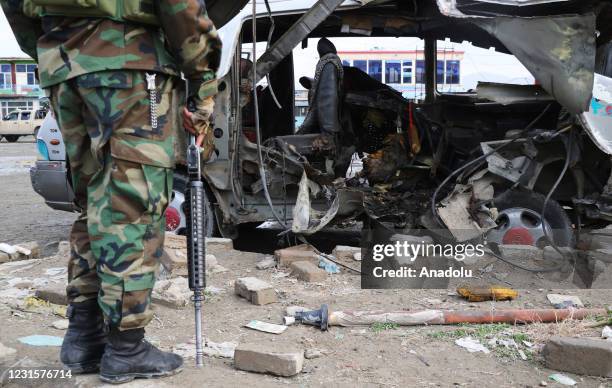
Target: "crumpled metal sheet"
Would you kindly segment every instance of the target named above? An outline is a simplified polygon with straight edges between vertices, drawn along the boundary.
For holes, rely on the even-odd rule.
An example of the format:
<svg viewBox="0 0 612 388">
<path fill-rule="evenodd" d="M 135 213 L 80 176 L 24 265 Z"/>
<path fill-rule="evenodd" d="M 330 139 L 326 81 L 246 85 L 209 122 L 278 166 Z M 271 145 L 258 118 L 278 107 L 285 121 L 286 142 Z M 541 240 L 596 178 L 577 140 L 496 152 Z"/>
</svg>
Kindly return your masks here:
<svg viewBox="0 0 612 388">
<path fill-rule="evenodd" d="M 595 61 L 595 29 L 596 17 L 592 12 L 584 15 L 571 15 L 527 18 L 511 17 L 498 17 L 490 19 L 482 19 L 476 18 L 471 21 L 499 39 L 533 75 L 543 88 L 571 113 L 578 114 L 588 110 L 593 88 Z"/>
<path fill-rule="evenodd" d="M 592 100 L 588 111 L 579 116 L 580 121 L 588 134 L 596 145 L 604 152 L 609 155 L 612 155 L 612 126 L 612 78 L 606 77 L 599 74 L 595 74 L 595 81 Z"/>
<path fill-rule="evenodd" d="M 292 232 L 296 234 L 310 235 L 320 231 L 332 221 L 337 218 L 355 217 L 363 211 L 363 193 L 357 190 L 345 189 L 338 189 L 329 209 L 321 217 L 321 213 L 311 208 L 310 199 L 310 191 L 308 178 L 304 172 L 300 181 L 298 194 L 296 204 L 293 209 L 293 215 Z"/>
<path fill-rule="evenodd" d="M 496 4 L 502 6 L 514 6 L 519 7 L 555 3 L 562 3 L 570 1 L 568 0 L 482 0 L 474 3 L 483 3 L 483 7 L 490 4 Z M 488 16 L 478 15 L 467 15 L 459 10 L 457 4 L 457 0 L 437 0 L 438 7 L 441 13 L 446 16 L 459 18 L 478 17 L 486 18 Z M 554 8 L 554 5 L 550 6 Z M 470 4 L 474 6 L 475 4 Z"/>
</svg>

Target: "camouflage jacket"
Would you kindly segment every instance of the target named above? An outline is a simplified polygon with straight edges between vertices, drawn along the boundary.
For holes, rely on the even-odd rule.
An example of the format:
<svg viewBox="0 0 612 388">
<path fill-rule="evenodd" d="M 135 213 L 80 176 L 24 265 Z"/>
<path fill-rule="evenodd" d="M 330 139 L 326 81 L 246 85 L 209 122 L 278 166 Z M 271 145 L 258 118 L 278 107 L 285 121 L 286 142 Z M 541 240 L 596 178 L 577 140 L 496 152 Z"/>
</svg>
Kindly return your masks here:
<svg viewBox="0 0 612 388">
<path fill-rule="evenodd" d="M 188 82 L 189 94 L 201 98 L 216 94 L 216 76 L 221 54 L 221 41 L 213 24 L 207 15 L 204 2 L 200 0 L 157 0 L 161 28 L 129 23 L 123 23 L 103 18 L 83 18 L 48 16 L 38 19 L 29 18 L 22 13 L 22 0 L 0 0 L 4 12 L 23 51 L 38 61 L 41 87 L 45 88 L 83 74 L 106 70 L 128 69 L 154 71 L 174 75 L 183 73 Z"/>
</svg>

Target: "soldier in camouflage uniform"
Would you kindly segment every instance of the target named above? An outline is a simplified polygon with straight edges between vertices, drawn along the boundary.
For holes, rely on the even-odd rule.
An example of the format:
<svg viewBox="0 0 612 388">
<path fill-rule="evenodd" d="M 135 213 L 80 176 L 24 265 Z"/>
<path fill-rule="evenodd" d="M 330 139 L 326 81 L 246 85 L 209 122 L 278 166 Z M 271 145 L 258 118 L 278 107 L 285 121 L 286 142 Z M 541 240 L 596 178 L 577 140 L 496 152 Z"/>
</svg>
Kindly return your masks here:
<svg viewBox="0 0 612 388">
<path fill-rule="evenodd" d="M 130 381 L 137 377 L 157 377 L 177 373 L 182 368 L 182 360 L 178 355 L 162 352 L 144 340 L 144 328 L 152 318 L 151 293 L 158 271 L 164 236 L 164 215 L 171 193 L 174 162 L 175 119 L 179 109 L 171 105 L 173 90 L 183 72 L 196 112 L 182 111 L 187 129 L 202 138 L 208 127 L 216 86 L 215 73 L 219 65 L 221 42 L 201 0 L 158 0 L 154 3 L 160 26 L 121 21 L 104 17 L 73 17 L 43 15 L 41 20 L 24 15 L 24 0 L 0 0 L 4 11 L 22 49 L 39 62 L 40 84 L 49 94 L 64 139 L 77 203 L 83 210 L 71 229 L 68 294 L 70 323 L 61 351 L 61 361 L 76 374 L 100 370 L 102 380 L 113 383 Z"/>
</svg>

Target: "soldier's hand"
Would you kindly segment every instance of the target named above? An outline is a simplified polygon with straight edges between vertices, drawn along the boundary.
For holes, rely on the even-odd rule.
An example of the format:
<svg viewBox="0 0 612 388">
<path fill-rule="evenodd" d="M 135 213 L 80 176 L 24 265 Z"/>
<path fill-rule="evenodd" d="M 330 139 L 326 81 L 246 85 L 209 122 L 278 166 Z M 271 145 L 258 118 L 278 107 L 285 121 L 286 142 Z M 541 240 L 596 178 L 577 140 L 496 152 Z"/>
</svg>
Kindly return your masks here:
<svg viewBox="0 0 612 388">
<path fill-rule="evenodd" d="M 193 111 L 191 111 L 184 106 L 182 114 L 183 116 L 183 125 L 187 131 L 196 136 L 196 144 L 199 148 L 202 145 L 206 132 L 210 130 L 210 118 L 214 109 L 214 98 L 211 96 L 197 102 L 193 107 Z"/>
</svg>

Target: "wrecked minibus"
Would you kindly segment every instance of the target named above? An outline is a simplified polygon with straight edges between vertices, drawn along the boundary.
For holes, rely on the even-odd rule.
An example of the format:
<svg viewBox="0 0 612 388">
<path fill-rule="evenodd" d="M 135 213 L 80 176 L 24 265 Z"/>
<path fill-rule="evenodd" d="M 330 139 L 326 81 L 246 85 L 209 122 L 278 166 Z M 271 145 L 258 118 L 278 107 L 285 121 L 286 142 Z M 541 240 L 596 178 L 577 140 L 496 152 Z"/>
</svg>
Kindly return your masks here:
<svg viewBox="0 0 612 388">
<path fill-rule="evenodd" d="M 573 226 L 603 227 L 612 219 L 610 169 L 612 146 L 612 65 L 610 5 L 602 1 L 489 0 L 485 1 L 356 1 L 327 0 L 278 2 L 258 3 L 256 23 L 252 23 L 251 6 L 247 6 L 220 31 L 225 46 L 219 75 L 220 83 L 215 115 L 215 154 L 202 170 L 208 186 L 212 234 L 215 226 L 223 236 L 236 237 L 237 225 L 275 220 L 297 234 L 308 235 L 350 219 L 374 219 L 398 230 L 443 227 L 460 232 L 453 236 L 460 242 L 486 233 L 492 242 L 534 245 L 540 243 L 548 230 L 556 244 L 566 247 L 575 243 Z M 307 132 L 295 126 L 293 49 L 311 38 L 365 36 L 375 37 L 419 37 L 425 41 L 425 95 L 423 100 L 411 100 L 354 68 L 343 66 L 341 91 L 336 97 L 339 111 L 334 130 L 324 130 L 321 120 Z M 461 93 L 442 93 L 436 87 L 436 41 L 447 39 L 455 42 L 470 41 L 473 45 L 513 54 L 537 79 L 534 85 L 510 85 L 480 82 L 475 90 Z M 245 78 L 256 83 L 257 123 L 241 107 Z M 251 48 L 252 39 L 266 48 L 251 67 L 241 65 Z M 346 173 L 353 157 L 362 158 L 363 171 L 348 179 Z M 309 99 L 310 110 L 319 103 L 311 88 Z M 303 80 L 306 86 L 316 80 Z"/>
</svg>

